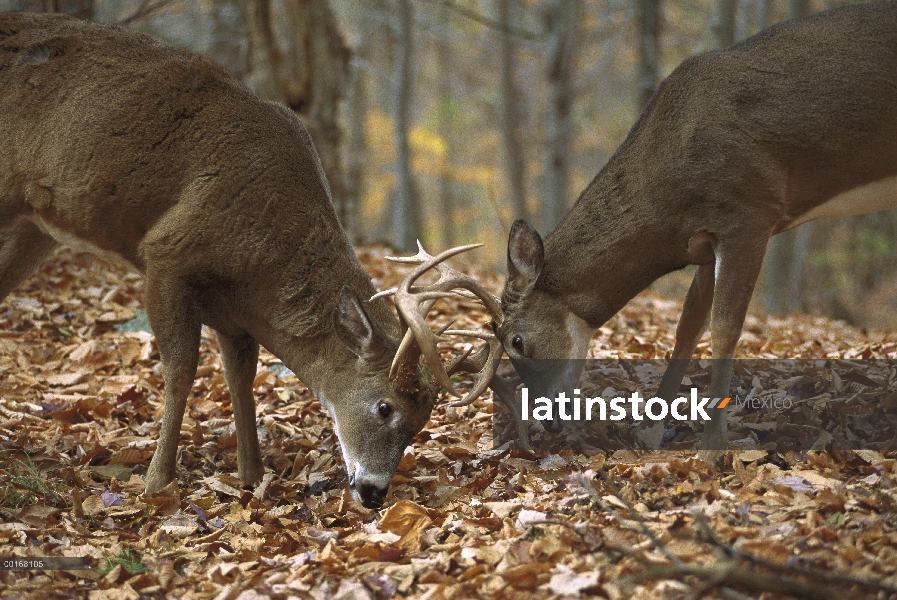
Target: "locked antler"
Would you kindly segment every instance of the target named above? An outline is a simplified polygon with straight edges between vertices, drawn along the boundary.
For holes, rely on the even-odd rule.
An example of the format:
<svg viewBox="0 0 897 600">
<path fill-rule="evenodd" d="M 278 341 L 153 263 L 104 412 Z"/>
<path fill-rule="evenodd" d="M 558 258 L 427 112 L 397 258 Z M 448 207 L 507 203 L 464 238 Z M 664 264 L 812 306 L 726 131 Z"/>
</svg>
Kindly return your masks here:
<svg viewBox="0 0 897 600">
<path fill-rule="evenodd" d="M 474 384 L 467 396 L 451 405 L 462 406 L 470 404 L 490 385 L 502 354 L 502 344 L 492 333 L 444 328 L 438 332 L 432 332 L 424 317 L 439 299 L 460 296 L 481 302 L 496 324 L 500 324 L 502 314 L 499 300 L 474 279 L 445 265 L 444 260 L 483 245 L 475 244 L 451 248 L 435 256 L 428 254 L 418 241 L 418 253 L 411 257 L 388 257 L 393 262 L 419 265 L 396 288 L 379 292 L 373 298 L 394 294 L 395 303 L 403 329 L 403 337 L 391 367 L 390 376 L 403 386 L 417 376 L 417 362 L 421 355 L 432 371 L 437 382 L 453 396 L 461 397 L 450 380 L 450 374 L 461 371 L 474 373 Z M 446 340 L 442 334 L 472 337 L 483 339 L 487 343 L 473 354 L 468 352 L 444 367 L 436 343 Z M 415 282 L 425 273 L 434 268 L 440 275 L 436 283 L 424 286 L 414 286 Z"/>
</svg>

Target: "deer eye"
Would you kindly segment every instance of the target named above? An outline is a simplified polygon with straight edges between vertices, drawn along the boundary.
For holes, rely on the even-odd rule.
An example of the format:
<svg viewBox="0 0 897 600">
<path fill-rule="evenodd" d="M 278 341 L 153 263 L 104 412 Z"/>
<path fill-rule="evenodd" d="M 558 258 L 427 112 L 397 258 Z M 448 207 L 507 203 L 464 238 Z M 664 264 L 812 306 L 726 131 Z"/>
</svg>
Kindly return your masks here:
<svg viewBox="0 0 897 600">
<path fill-rule="evenodd" d="M 521 336 L 515 335 L 512 339 L 511 343 L 513 348 L 518 351 L 522 353 L 523 351 L 524 344 Z"/>
<path fill-rule="evenodd" d="M 389 418 L 393 411 L 393 408 L 389 403 L 383 402 L 378 405 L 378 413 L 383 419 Z"/>
</svg>

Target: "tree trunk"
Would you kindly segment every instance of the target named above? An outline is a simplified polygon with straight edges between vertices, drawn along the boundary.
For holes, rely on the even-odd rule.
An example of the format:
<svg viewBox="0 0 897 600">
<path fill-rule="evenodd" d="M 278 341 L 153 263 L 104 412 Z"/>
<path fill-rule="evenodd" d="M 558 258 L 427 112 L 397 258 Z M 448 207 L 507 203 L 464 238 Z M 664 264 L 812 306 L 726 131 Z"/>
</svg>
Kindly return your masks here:
<svg viewBox="0 0 897 600">
<path fill-rule="evenodd" d="M 571 128 L 571 110 L 573 97 L 572 66 L 575 49 L 576 24 L 579 11 L 579 0 L 551 0 L 543 15 L 545 30 L 549 41 L 546 54 L 548 91 L 548 100 L 545 120 L 546 124 L 546 151 L 544 159 L 544 184 L 542 225 L 543 233 L 547 234 L 556 227 L 568 210 L 570 150 L 572 133 Z"/>
<path fill-rule="evenodd" d="M 816 223 L 811 222 L 777 235 L 770 240 L 765 258 L 762 276 L 764 295 L 764 311 L 769 314 L 783 314 L 798 311 L 801 307 L 801 294 L 803 286 L 804 268 L 809 241 Z M 804 16 L 810 12 L 807 0 L 788 0 L 789 18 L 796 18 Z"/>
<path fill-rule="evenodd" d="M 716 0 L 716 12 L 713 29 L 716 48 L 725 48 L 732 45 L 735 41 L 735 17 L 737 4 L 736 0 Z"/>
<path fill-rule="evenodd" d="M 452 104 L 453 94 L 450 75 L 452 71 L 454 58 L 453 47 L 454 39 L 445 39 L 437 57 L 438 70 L 441 75 L 438 92 L 440 104 L 439 132 L 445 143 L 445 153 L 443 165 L 440 171 L 439 198 L 440 207 L 442 248 L 446 249 L 455 246 L 457 239 L 455 221 L 456 200 L 455 195 L 456 180 L 454 176 L 455 152 L 455 117 Z M 440 21 L 448 27 L 451 19 L 450 7 L 442 5 L 440 13 Z"/>
<path fill-rule="evenodd" d="M 500 27 L 500 56 L 501 60 L 500 77 L 500 103 L 501 117 L 500 121 L 505 158 L 505 163 L 514 214 L 515 218 L 530 219 L 526 207 L 524 150 L 521 141 L 519 100 L 520 96 L 515 77 L 516 69 L 516 46 L 511 30 L 515 22 L 513 13 L 514 3 L 508 0 L 496 0 Z"/>
<path fill-rule="evenodd" d="M 62 13 L 70 15 L 79 19 L 93 20 L 95 11 L 94 0 L 43 0 L 42 3 L 43 12 L 50 13 Z"/>
<path fill-rule="evenodd" d="M 658 48 L 660 11 L 659 0 L 638 0 L 637 7 L 637 18 L 639 34 L 639 88 L 638 92 L 639 102 L 639 112 L 643 112 L 656 88 L 658 78 L 658 63 L 659 57 Z"/>
<path fill-rule="evenodd" d="M 797 18 L 805 16 L 811 13 L 809 5 L 809 0 L 788 0 L 788 10 L 789 18 Z"/>
<path fill-rule="evenodd" d="M 361 231 L 357 225 L 359 208 L 365 181 L 365 166 L 369 158 L 365 129 L 365 122 L 368 105 L 367 86 L 362 68 L 353 64 L 350 69 L 346 108 L 348 125 L 347 172 L 345 196 L 345 210 L 341 222 L 349 235 L 351 242 L 369 242 L 371 231 Z M 363 52 L 369 37 L 364 31 L 361 38 L 360 49 Z"/>
<path fill-rule="evenodd" d="M 409 117 L 412 87 L 411 64 L 413 10 L 409 0 L 398 0 L 397 44 L 393 77 L 393 93 L 394 121 L 393 140 L 395 152 L 397 183 L 393 200 L 392 223 L 393 228 L 392 243 L 397 250 L 414 250 L 416 246 L 415 241 L 421 237 L 421 224 L 420 203 L 410 164 L 409 129 Z"/>
<path fill-rule="evenodd" d="M 207 52 L 210 56 L 240 78 L 245 78 L 247 74 L 247 56 L 243 40 L 247 39 L 246 22 L 242 4 L 237 0 L 212 0 L 211 29 L 211 39 Z"/>
<path fill-rule="evenodd" d="M 343 97 L 349 65 L 350 53 L 339 32 L 328 0 L 250 0 L 247 7 L 247 17 L 250 42 L 248 84 L 263 98 L 284 103 L 302 118 L 314 142 L 330 186 L 334 207 L 344 227 L 352 238 L 351 225 L 354 221 L 351 203 L 347 202 L 346 185 L 341 155 L 342 133 L 338 121 L 340 101 Z"/>
</svg>

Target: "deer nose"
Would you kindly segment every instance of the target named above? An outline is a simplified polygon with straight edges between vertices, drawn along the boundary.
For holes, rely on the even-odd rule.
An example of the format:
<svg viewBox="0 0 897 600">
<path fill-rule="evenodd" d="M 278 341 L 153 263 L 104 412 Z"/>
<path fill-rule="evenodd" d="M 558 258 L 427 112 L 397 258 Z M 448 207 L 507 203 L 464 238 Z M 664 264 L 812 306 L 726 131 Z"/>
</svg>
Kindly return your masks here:
<svg viewBox="0 0 897 600">
<path fill-rule="evenodd" d="M 369 483 L 362 483 L 356 486 L 362 505 L 366 508 L 378 508 L 382 506 L 386 498 L 388 492 L 388 488 L 381 488 Z"/>
</svg>

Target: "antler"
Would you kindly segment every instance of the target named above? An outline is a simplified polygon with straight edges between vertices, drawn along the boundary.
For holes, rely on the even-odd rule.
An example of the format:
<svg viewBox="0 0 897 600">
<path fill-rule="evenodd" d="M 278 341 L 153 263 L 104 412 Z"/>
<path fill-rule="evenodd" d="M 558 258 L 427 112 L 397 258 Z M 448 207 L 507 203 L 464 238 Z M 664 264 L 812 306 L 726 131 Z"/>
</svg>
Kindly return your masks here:
<svg viewBox="0 0 897 600">
<path fill-rule="evenodd" d="M 466 330 L 443 330 L 433 333 L 424 317 L 439 299 L 457 296 L 480 300 L 496 323 L 500 323 L 502 314 L 499 300 L 475 280 L 445 265 L 444 261 L 453 256 L 481 246 L 477 244 L 455 247 L 433 256 L 426 252 L 418 240 L 418 253 L 411 257 L 388 257 L 391 261 L 418 265 L 397 288 L 380 292 L 374 296 L 394 295 L 396 307 L 404 329 L 404 335 L 391 367 L 390 377 L 402 383 L 416 375 L 417 360 L 422 355 L 440 386 L 453 396 L 461 397 L 450 380 L 450 374 L 461 370 L 474 372 L 474 385 L 466 397 L 451 405 L 462 406 L 470 404 L 490 385 L 502 354 L 501 342 L 493 334 Z M 469 352 L 444 367 L 436 343 L 446 340 L 441 334 L 469 336 L 483 339 L 487 343 L 471 356 Z M 439 274 L 437 282 L 424 286 L 414 286 L 415 282 L 425 273 L 434 267 Z"/>
</svg>

